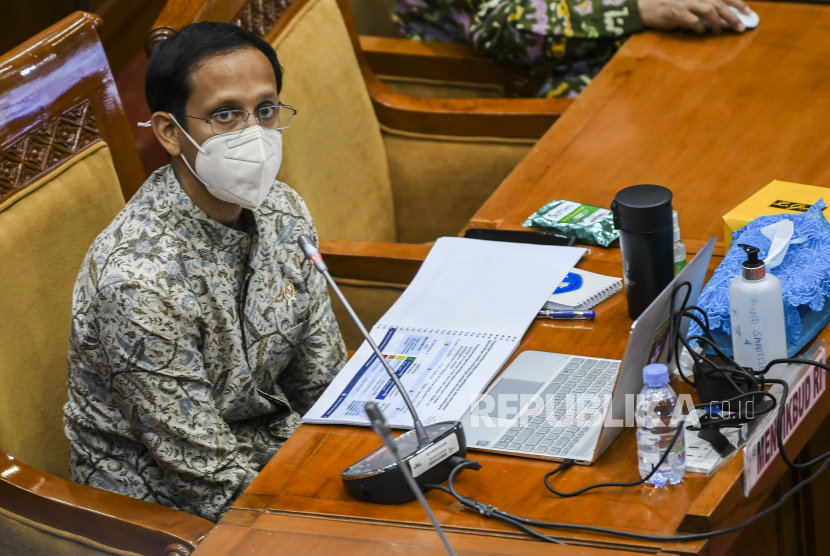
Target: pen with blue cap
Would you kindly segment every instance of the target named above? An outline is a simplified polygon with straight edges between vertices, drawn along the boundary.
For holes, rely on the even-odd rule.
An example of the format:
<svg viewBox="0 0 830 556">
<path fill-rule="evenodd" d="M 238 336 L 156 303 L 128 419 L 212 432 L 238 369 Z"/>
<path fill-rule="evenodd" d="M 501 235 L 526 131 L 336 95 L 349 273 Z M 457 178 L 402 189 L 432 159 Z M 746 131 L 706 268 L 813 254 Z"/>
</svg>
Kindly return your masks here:
<svg viewBox="0 0 830 556">
<path fill-rule="evenodd" d="M 542 310 L 537 313 L 536 319 L 565 320 L 593 320 L 595 317 L 595 311 L 591 310 L 583 311 L 568 311 L 546 310 Z"/>
</svg>

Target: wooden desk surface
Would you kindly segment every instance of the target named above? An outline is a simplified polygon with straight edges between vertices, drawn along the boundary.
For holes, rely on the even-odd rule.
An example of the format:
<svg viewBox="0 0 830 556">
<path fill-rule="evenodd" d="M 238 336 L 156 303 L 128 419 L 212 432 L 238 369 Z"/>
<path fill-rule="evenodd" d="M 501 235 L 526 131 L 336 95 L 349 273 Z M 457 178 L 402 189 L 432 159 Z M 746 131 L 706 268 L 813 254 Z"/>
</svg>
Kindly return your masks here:
<svg viewBox="0 0 830 556">
<path fill-rule="evenodd" d="M 377 448 L 381 441 L 368 429 L 359 427 L 302 425 L 253 482 L 198 550 L 197 555 L 242 554 L 271 534 L 275 540 L 266 544 L 271 549 L 284 542 L 289 546 L 309 542 L 307 554 L 323 554 L 342 540 L 341 554 L 362 554 L 369 550 L 372 542 L 340 539 L 344 535 L 366 535 L 376 543 L 372 551 L 397 544 L 389 527 L 401 528 L 401 543 L 421 547 L 424 554 L 435 552 L 438 541 L 417 501 L 393 507 L 359 502 L 346 493 L 339 475 L 346 467 Z M 484 464 L 480 471 L 463 471 L 456 482 L 460 492 L 509 512 L 534 519 L 609 527 L 656 535 L 672 535 L 679 531 L 698 532 L 741 522 L 756 512 L 785 470 L 783 461 L 768 477 L 748 500 L 741 495 L 742 458 L 736 457 L 711 478 L 690 472 L 681 484 L 666 490 L 647 486 L 602 489 L 571 499 L 559 499 L 544 488 L 541 478 L 557 464 L 544 461 L 471 451 L 468 455 Z M 631 323 L 622 293 L 599 305 L 595 322 L 535 321 L 516 353 L 529 349 L 615 358 L 622 358 Z M 477 545 L 482 536 L 520 541 L 514 553 L 519 554 L 530 541 L 519 531 L 468 510 L 440 491 L 426 494 L 440 522 L 466 550 L 498 554 L 511 549 L 500 540 Z M 569 491 L 601 481 L 639 479 L 633 429 L 625 431 L 592 467 L 574 467 L 553 482 L 558 488 Z M 675 552 L 695 554 L 707 549 L 720 554 L 738 535 L 719 538 L 715 541 L 678 544 L 636 541 L 603 535 L 556 530 L 554 535 L 588 554 L 602 554 L 610 547 L 642 553 Z M 587 270 L 618 276 L 622 273 L 618 249 L 593 249 L 578 266 Z M 830 394 L 816 410 L 823 413 L 788 441 L 788 453 L 797 454 L 830 410 Z M 301 518 L 296 529 L 274 516 Z M 313 541 L 302 540 L 313 532 L 326 537 Z M 410 539 L 413 529 L 422 533 Z M 714 258 L 710 270 L 720 262 Z"/>
<path fill-rule="evenodd" d="M 714 234 L 720 241 L 715 253 L 723 253 L 723 215 L 773 179 L 830 187 L 830 94 L 830 6 L 750 1 L 760 18 L 759 28 L 741 35 L 728 32 L 720 36 L 649 32 L 632 37 L 472 219 L 470 226 L 516 228 L 531 214 L 553 199 L 567 199 L 609 208 L 617 191 L 642 182 L 662 185 L 672 190 L 684 240 L 694 250 Z"/>
<path fill-rule="evenodd" d="M 417 554 L 423 556 L 445 556 L 446 552 L 437 534 L 431 529 L 404 527 L 282 515 L 272 513 L 232 510 L 200 545 L 196 554 L 244 554 L 248 556 L 303 555 L 337 556 L 379 554 L 391 556 Z M 448 539 L 458 554 L 470 556 L 542 556 L 551 554 L 552 546 L 541 542 L 448 532 Z M 560 556 L 635 556 L 634 552 L 571 546 L 556 546 L 555 553 Z"/>
</svg>

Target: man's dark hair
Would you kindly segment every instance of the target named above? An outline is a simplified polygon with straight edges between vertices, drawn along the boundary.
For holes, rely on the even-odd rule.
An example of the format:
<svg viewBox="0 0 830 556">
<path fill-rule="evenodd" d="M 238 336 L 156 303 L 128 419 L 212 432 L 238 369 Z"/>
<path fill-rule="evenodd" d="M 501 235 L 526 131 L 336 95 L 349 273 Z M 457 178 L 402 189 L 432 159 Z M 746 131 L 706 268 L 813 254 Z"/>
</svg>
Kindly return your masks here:
<svg viewBox="0 0 830 556">
<path fill-rule="evenodd" d="M 183 127 L 187 129 L 185 108 L 191 94 L 191 77 L 193 73 L 206 58 L 224 55 L 246 48 L 254 48 L 262 52 L 270 62 L 274 70 L 278 93 L 282 85 L 282 70 L 279 64 L 276 53 L 272 46 L 246 29 L 232 24 L 213 22 L 201 22 L 185 26 L 176 35 L 161 42 L 155 49 L 150 57 L 145 77 L 145 94 L 152 114 L 159 111 L 172 113 Z"/>
</svg>

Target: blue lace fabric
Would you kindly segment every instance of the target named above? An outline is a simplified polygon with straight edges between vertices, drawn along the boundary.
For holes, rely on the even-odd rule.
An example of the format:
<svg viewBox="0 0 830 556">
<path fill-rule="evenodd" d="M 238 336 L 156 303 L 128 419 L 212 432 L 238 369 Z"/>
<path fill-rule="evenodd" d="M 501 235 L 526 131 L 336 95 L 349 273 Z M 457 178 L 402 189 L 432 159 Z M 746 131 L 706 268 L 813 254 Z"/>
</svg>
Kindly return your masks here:
<svg viewBox="0 0 830 556">
<path fill-rule="evenodd" d="M 782 220 L 789 219 L 793 221 L 794 231 L 791 241 L 806 239 L 803 243 L 791 243 L 782 263 L 770 271 L 781 281 L 784 304 L 787 341 L 792 344 L 798 344 L 802 331 L 801 317 L 810 310 L 821 311 L 830 295 L 830 225 L 822 213 L 825 204 L 822 198 L 803 214 L 782 214 L 758 217 L 746 226 L 734 232 L 730 249 L 699 297 L 698 306 L 706 312 L 712 332 L 719 332 L 731 335 L 728 289 L 730 282 L 741 273 L 741 265 L 746 259 L 746 253 L 737 244 L 747 244 L 760 248 L 759 258 L 766 258 L 772 242 L 762 234 L 761 229 Z M 702 329 L 692 321 L 688 336 L 701 335 Z"/>
</svg>

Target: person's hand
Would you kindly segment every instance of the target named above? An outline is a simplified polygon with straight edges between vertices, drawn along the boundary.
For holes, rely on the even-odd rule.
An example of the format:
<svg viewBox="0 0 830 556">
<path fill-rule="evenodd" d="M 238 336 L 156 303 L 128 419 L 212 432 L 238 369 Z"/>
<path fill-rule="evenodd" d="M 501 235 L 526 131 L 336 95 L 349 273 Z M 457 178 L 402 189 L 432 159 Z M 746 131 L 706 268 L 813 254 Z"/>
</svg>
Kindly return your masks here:
<svg viewBox="0 0 830 556">
<path fill-rule="evenodd" d="M 687 27 L 699 34 L 704 33 L 706 29 L 700 17 L 706 18 L 715 34 L 720 33 L 724 27 L 722 20 L 726 21 L 726 25 L 739 32 L 743 32 L 745 28 L 737 16 L 728 6 L 732 6 L 745 14 L 751 13 L 749 7 L 741 0 L 638 0 L 642 22 L 645 27 L 666 30 L 674 29 L 678 27 Z"/>
</svg>

